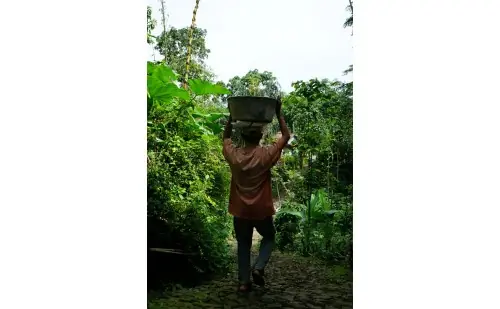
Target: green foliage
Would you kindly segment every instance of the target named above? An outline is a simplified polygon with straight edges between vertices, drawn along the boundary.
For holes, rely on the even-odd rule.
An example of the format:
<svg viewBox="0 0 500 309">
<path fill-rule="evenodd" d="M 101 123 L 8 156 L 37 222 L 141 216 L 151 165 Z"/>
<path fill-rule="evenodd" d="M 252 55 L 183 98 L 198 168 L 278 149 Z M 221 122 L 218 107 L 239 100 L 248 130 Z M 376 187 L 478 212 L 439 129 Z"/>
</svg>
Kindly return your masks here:
<svg viewBox="0 0 500 309">
<path fill-rule="evenodd" d="M 180 113 L 184 117 L 188 117 L 185 124 L 192 132 L 193 136 L 198 136 L 201 134 L 212 133 L 217 134 L 222 131 L 222 126 L 219 120 L 227 114 L 221 113 L 216 113 L 202 114 L 194 108 L 196 103 L 195 98 L 198 96 L 207 96 L 231 93 L 227 89 L 219 84 L 194 79 L 188 81 L 190 88 L 186 90 L 178 86 L 176 81 L 178 76 L 171 68 L 163 64 L 155 64 L 148 61 L 147 73 L 148 107 L 148 118 L 151 114 L 151 110 L 155 109 L 156 116 L 160 117 L 159 122 L 155 129 L 158 134 L 163 135 L 157 132 L 167 133 L 165 121 L 172 119 L 164 113 L 175 113 L 171 115 L 179 116 L 176 113 Z M 171 127 L 180 121 L 184 121 L 184 118 L 179 118 L 167 123 Z M 151 121 L 149 125 L 154 125 Z"/>
<path fill-rule="evenodd" d="M 190 81 L 190 88 L 182 89 L 176 84 L 177 74 L 167 65 L 148 63 L 147 77 L 148 95 L 148 133 L 147 137 L 148 159 L 148 216 L 166 223 L 162 226 L 163 232 L 154 233 L 158 243 L 165 248 L 178 249 L 194 255 L 189 260 L 192 268 L 199 272 L 208 273 L 219 271 L 228 265 L 229 257 L 227 238 L 229 234 L 230 222 L 226 211 L 229 185 L 229 171 L 222 156 L 222 147 L 220 138 L 214 134 L 220 133 L 221 127 L 218 121 L 225 114 L 200 112 L 194 104 L 194 96 L 207 96 L 228 91 L 223 88 L 204 81 Z"/>
<path fill-rule="evenodd" d="M 297 145 L 284 157 L 283 162 L 273 174 L 273 183 L 280 183 L 286 188 L 285 201 L 276 216 L 277 234 L 277 244 L 279 249 L 297 251 L 305 255 L 316 255 L 329 261 L 348 264 L 352 262 L 352 110 L 352 83 L 343 83 L 335 81 L 313 79 L 308 81 L 298 81 L 293 84 L 294 90 L 283 99 L 285 119 L 297 137 Z"/>
<path fill-rule="evenodd" d="M 189 85 L 192 91 L 197 95 L 206 95 L 215 94 L 219 95 L 230 94 L 231 92 L 223 86 L 219 84 L 212 84 L 211 82 L 195 79 L 189 81 Z"/>
<path fill-rule="evenodd" d="M 152 9 L 149 5 L 147 8 L 147 42 L 148 44 L 152 44 L 154 41 L 154 36 L 151 34 L 154 29 L 156 28 L 157 22 L 153 17 L 152 19 Z"/>
<path fill-rule="evenodd" d="M 188 92 L 183 89 L 178 87 L 174 82 L 177 76 L 169 67 L 162 65 L 156 65 L 148 64 L 148 73 L 147 78 L 148 94 L 152 99 L 156 101 L 168 103 L 175 99 L 189 100 L 190 96 Z"/>
<path fill-rule="evenodd" d="M 167 33 L 162 33 L 157 37 L 155 49 L 159 51 L 162 55 L 166 55 L 166 63 L 178 73 L 180 77 L 184 77 L 186 68 L 185 64 L 188 52 L 188 48 L 190 27 L 178 29 L 172 27 L 165 32 Z M 189 71 L 189 75 L 191 78 L 211 81 L 214 76 L 206 66 L 205 62 L 211 50 L 206 47 L 206 30 L 195 27 L 193 31 L 191 50 L 191 59 Z"/>
<path fill-rule="evenodd" d="M 343 196 L 337 196 L 337 199 L 333 200 L 329 198 L 324 190 L 318 190 L 311 196 L 310 203 L 310 209 L 305 205 L 290 203 L 285 203 L 276 215 L 277 245 L 280 250 L 291 250 L 300 252 L 305 255 L 316 255 L 326 260 L 337 262 L 352 263 L 352 202 L 347 198 Z"/>
<path fill-rule="evenodd" d="M 277 231 L 276 240 L 277 246 L 279 250 L 283 251 L 287 250 L 294 251 L 294 250 L 299 252 L 300 248 L 297 244 L 296 239 L 301 230 L 301 224 L 303 221 L 304 216 L 303 214 L 306 209 L 305 205 L 289 201 L 283 203 L 280 209 L 277 213 L 275 219 L 275 226 Z"/>
<path fill-rule="evenodd" d="M 284 112 L 288 122 L 298 136 L 297 154 L 300 165 L 304 164 L 303 160 L 308 159 L 307 165 L 312 169 L 304 176 L 315 182 L 308 184 L 314 188 L 318 188 L 339 179 L 340 175 L 336 172 L 341 170 L 341 166 L 352 165 L 352 151 L 353 147 L 352 132 L 352 85 L 324 80 L 313 79 L 307 82 L 300 81 L 293 84 L 295 90 L 284 99 Z M 349 178 L 343 174 L 342 177 Z"/>
<path fill-rule="evenodd" d="M 257 70 L 250 70 L 246 75 L 242 77 L 236 76 L 229 80 L 227 87 L 235 96 L 264 96 L 276 98 L 281 94 L 280 87 L 276 77 L 272 73 L 267 71 L 261 72 Z"/>
</svg>

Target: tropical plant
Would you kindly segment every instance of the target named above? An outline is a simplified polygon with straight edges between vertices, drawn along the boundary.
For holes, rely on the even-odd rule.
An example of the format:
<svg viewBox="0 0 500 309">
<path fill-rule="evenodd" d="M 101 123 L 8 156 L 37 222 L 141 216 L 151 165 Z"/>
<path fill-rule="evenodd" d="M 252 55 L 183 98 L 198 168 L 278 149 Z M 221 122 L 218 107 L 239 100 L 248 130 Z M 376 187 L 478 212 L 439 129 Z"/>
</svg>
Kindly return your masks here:
<svg viewBox="0 0 500 309">
<path fill-rule="evenodd" d="M 297 137 L 297 145 L 290 150 L 283 163 L 273 175 L 274 182 L 286 188 L 285 200 L 276 217 L 278 247 L 283 250 L 294 250 L 306 255 L 314 254 L 331 261 L 348 262 L 351 255 L 349 250 L 352 246 L 352 219 L 345 221 L 352 211 L 352 84 L 335 81 L 312 79 L 308 81 L 298 81 L 293 84 L 294 90 L 284 98 L 284 112 L 287 122 Z M 289 208 L 290 202 L 298 203 L 299 207 Z"/>
<path fill-rule="evenodd" d="M 229 234 L 229 222 L 226 209 L 229 181 L 229 173 L 222 156 L 220 138 L 216 135 L 222 130 L 218 121 L 226 115 L 222 113 L 210 113 L 195 105 L 196 98 L 229 93 L 224 87 L 206 81 L 195 79 L 189 80 L 187 89 L 178 86 L 178 74 L 162 62 L 157 64 L 149 62 L 147 72 L 148 132 L 147 136 L 148 180 L 148 200 L 147 209 L 149 225 L 148 246 L 156 248 L 167 249 L 154 254 L 168 255 L 163 260 L 173 259 L 188 268 L 183 270 L 187 277 L 197 277 L 197 274 L 216 272 L 228 266 L 229 250 L 226 240 Z M 168 263 L 159 265 L 154 263 L 150 266 L 158 270 L 173 264 Z M 175 270 L 164 271 L 171 279 L 175 274 Z M 179 261 L 177 255 L 172 251 L 185 256 L 185 260 Z"/>
<path fill-rule="evenodd" d="M 157 22 L 152 16 L 152 9 L 149 5 L 147 8 L 147 42 L 148 44 L 152 44 L 153 43 L 155 38 L 152 34 L 152 31 L 156 28 Z"/>
<path fill-rule="evenodd" d="M 352 247 L 352 204 L 349 199 L 341 195 L 335 200 L 329 199 L 325 190 L 321 189 L 312 194 L 308 205 L 286 203 L 278 212 L 276 216 L 276 223 L 278 248 L 281 250 L 294 250 L 299 251 L 305 255 L 314 254 L 331 261 L 349 261 L 348 258 L 353 255 L 348 252 Z"/>
<path fill-rule="evenodd" d="M 205 62 L 211 50 L 206 47 L 206 30 L 196 27 L 185 27 L 179 29 L 173 27 L 160 34 L 157 38 L 157 43 L 155 47 L 165 58 L 165 62 L 174 70 L 179 74 L 179 79 L 183 80 L 189 69 L 189 77 L 192 79 L 200 79 L 210 81 L 214 79 L 214 74 L 210 71 Z M 188 58 L 188 53 L 190 61 L 189 68 L 186 67 L 186 62 Z"/>
<path fill-rule="evenodd" d="M 343 26 L 345 27 L 343 28 L 352 27 L 353 25 L 353 1 L 351 0 L 349 0 L 349 4 L 346 9 L 350 14 L 350 15 L 345 21 Z"/>
<path fill-rule="evenodd" d="M 231 91 L 233 95 L 238 96 L 244 96 L 248 95 L 255 96 L 264 96 L 271 97 L 275 98 L 282 94 L 279 84 L 276 77 L 272 73 L 267 71 L 261 72 L 257 70 L 252 70 L 242 77 L 236 76 L 230 79 L 226 87 Z"/>
</svg>

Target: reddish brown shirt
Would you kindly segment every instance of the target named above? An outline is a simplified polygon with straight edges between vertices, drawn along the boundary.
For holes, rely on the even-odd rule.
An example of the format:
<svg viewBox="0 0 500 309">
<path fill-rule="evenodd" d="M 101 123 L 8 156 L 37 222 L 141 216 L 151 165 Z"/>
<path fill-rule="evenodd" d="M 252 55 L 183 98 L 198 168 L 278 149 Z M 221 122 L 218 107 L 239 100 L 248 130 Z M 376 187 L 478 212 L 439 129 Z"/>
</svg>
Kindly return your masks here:
<svg viewBox="0 0 500 309">
<path fill-rule="evenodd" d="M 273 204 L 271 184 L 271 169 L 279 160 L 281 153 L 287 142 L 286 138 L 280 138 L 276 143 L 271 146 L 265 147 L 258 146 L 254 147 L 238 148 L 233 146 L 231 139 L 224 139 L 223 154 L 230 166 L 232 175 L 230 191 L 229 209 L 229 213 L 237 217 L 249 219 L 262 219 L 275 214 L 275 209 Z"/>
</svg>

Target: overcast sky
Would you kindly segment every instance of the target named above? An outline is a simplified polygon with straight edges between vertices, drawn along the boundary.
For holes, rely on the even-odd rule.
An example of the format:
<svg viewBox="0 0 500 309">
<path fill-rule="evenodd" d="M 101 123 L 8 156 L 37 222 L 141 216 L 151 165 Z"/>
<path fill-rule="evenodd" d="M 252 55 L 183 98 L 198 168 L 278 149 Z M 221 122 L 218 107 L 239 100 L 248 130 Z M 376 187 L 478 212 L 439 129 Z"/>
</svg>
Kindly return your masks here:
<svg viewBox="0 0 500 309">
<path fill-rule="evenodd" d="M 308 80 L 314 77 L 344 80 L 351 80 L 351 76 L 343 76 L 342 73 L 353 61 L 352 39 L 350 29 L 344 29 L 343 24 L 349 13 L 345 10 L 349 0 L 200 0 L 196 25 L 207 30 L 206 45 L 211 50 L 207 62 L 219 79 L 226 82 L 236 75 L 241 76 L 254 69 L 271 71 L 277 78 L 284 91 L 291 91 L 291 82 L 299 80 Z M 190 26 L 195 0 L 165 0 L 168 15 L 167 25 L 179 28 Z M 161 30 L 160 0 L 146 0 L 148 5 L 153 8 L 153 17 L 159 21 L 154 33 L 158 34 Z M 153 54 L 152 50 L 148 48 L 148 53 Z"/>
</svg>

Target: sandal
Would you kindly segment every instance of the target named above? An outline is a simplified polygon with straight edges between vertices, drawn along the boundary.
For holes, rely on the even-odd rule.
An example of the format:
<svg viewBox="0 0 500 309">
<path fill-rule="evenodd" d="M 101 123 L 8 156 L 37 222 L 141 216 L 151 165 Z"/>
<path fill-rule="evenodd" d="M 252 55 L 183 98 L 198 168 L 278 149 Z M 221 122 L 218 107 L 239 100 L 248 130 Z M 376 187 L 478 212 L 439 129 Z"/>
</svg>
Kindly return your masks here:
<svg viewBox="0 0 500 309">
<path fill-rule="evenodd" d="M 259 270 L 255 269 L 252 271 L 252 275 L 254 283 L 260 286 L 264 286 L 265 285 L 264 274 L 264 270 Z"/>
<path fill-rule="evenodd" d="M 237 291 L 241 293 L 243 293 L 250 292 L 252 288 L 252 284 L 251 283 L 247 283 L 245 284 L 240 284 Z"/>
</svg>

